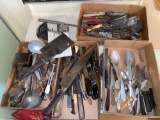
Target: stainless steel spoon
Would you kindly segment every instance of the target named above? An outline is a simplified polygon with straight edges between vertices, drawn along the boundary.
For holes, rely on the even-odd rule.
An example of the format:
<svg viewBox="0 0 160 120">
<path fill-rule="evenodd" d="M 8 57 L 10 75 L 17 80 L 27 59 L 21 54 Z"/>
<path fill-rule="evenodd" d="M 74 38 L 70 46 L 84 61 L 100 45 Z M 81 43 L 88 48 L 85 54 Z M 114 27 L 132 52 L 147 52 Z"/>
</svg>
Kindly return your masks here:
<svg viewBox="0 0 160 120">
<path fill-rule="evenodd" d="M 124 85 L 121 74 L 121 71 L 118 65 L 120 61 L 120 58 L 118 52 L 115 50 L 114 49 L 111 53 L 111 61 L 113 65 L 117 66 L 119 72 L 121 84 L 121 91 L 120 89 L 121 98 L 123 102 L 126 101 L 126 96 L 125 92 Z"/>
<path fill-rule="evenodd" d="M 135 93 L 133 88 L 131 87 L 132 83 L 133 76 L 132 73 L 132 68 L 135 64 L 135 57 L 133 51 L 129 50 L 130 51 L 127 51 L 125 58 L 125 62 L 127 67 L 128 75 L 129 84 L 129 88 L 130 92 L 129 90 L 130 94 L 130 97 L 135 98 L 135 94 L 133 93 Z"/>
<path fill-rule="evenodd" d="M 135 57 L 133 51 L 129 50 L 130 51 L 127 51 L 125 58 L 125 62 L 127 66 L 128 75 L 128 79 L 131 80 L 132 80 L 132 68 L 135 64 Z"/>
</svg>

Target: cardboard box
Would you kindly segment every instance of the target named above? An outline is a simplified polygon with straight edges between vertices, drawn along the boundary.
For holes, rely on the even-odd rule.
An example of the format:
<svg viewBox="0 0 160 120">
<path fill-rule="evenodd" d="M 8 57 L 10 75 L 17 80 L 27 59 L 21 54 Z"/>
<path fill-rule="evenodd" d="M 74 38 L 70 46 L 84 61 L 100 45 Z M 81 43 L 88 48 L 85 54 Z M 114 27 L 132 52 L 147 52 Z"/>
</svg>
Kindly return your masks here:
<svg viewBox="0 0 160 120">
<path fill-rule="evenodd" d="M 100 11 L 105 12 L 111 11 L 118 12 L 125 12 L 136 15 L 140 20 L 143 24 L 143 30 L 141 36 L 142 37 L 137 40 L 147 40 L 148 42 L 149 38 L 148 29 L 147 21 L 146 8 L 145 6 L 133 5 L 121 5 L 111 4 L 95 3 L 84 3 L 81 5 L 81 9 L 79 13 L 78 24 L 80 27 L 82 24 L 82 20 L 83 14 L 85 14 L 87 12 L 102 12 Z M 84 36 L 83 31 L 81 28 L 77 28 L 77 31 L 76 36 L 78 40 L 94 40 L 99 41 L 107 39 L 105 38 L 100 38 L 88 37 Z"/>
<path fill-rule="evenodd" d="M 9 96 L 8 92 L 10 88 L 11 88 L 13 84 L 16 79 L 16 67 L 14 66 L 13 65 L 9 76 L 7 82 L 4 94 L 3 95 L 1 103 L 1 107 L 5 108 L 14 109 L 19 109 L 21 108 L 17 108 L 9 107 L 8 104 Z M 85 118 L 88 119 L 98 119 L 99 117 L 99 101 L 98 99 L 96 100 L 92 100 L 92 105 L 89 105 L 87 100 L 83 100 L 84 107 L 85 113 Z M 75 115 L 71 114 L 71 109 L 69 108 L 67 108 L 67 97 L 68 96 L 64 95 L 63 106 L 62 112 L 62 116 L 58 119 L 79 119 L 78 108 L 76 103 L 75 106 L 76 113 Z M 18 47 L 16 53 L 28 53 L 28 42 L 21 42 Z M 73 44 L 76 46 L 91 46 L 97 43 L 94 41 L 77 41 Z M 34 109 L 41 109 L 39 110 L 46 108 L 50 102 L 50 100 L 48 99 L 43 101 L 42 101 L 41 105 Z M 98 56 L 98 52 L 96 47 L 96 53 Z"/>
<path fill-rule="evenodd" d="M 155 56 L 152 43 L 148 42 L 140 41 L 132 41 L 126 40 L 128 41 L 118 40 L 106 40 L 104 44 L 104 48 L 108 48 L 108 55 L 110 56 L 112 50 L 117 50 L 119 54 L 120 58 L 119 68 L 122 70 L 126 69 L 125 59 L 125 55 L 128 50 L 132 50 L 134 52 L 135 60 L 136 60 L 135 65 L 139 65 L 141 69 L 146 65 L 148 66 L 149 70 L 152 80 L 152 86 L 154 98 L 156 105 L 156 109 L 148 114 L 149 115 L 144 115 L 138 114 L 132 116 L 136 116 L 153 118 L 160 117 L 160 104 L 159 83 L 160 85 L 158 70 Z M 114 114 L 124 116 L 131 116 L 133 115 L 129 114 L 128 107 L 121 113 L 118 113 L 116 109 L 116 107 L 111 104 L 110 103 L 110 107 L 109 111 L 105 111 L 105 108 L 102 114 Z M 144 62 L 140 62 L 140 60 L 137 53 L 136 52 L 137 49 L 141 49 L 142 56 L 144 60 Z M 107 93 L 107 91 L 103 83 L 103 86 L 101 86 L 103 89 L 105 95 L 103 101 L 104 99 L 104 106 Z M 136 73 L 136 67 L 134 66 L 132 67 L 133 75 L 137 74 Z M 119 74 L 117 68 L 115 67 L 118 78 L 119 76 Z M 111 81 L 115 79 L 112 76 Z M 111 90 L 111 84 L 110 86 L 110 92 Z M 110 95 L 112 94 L 111 92 Z"/>
<path fill-rule="evenodd" d="M 159 117 L 160 115 L 160 104 L 159 102 L 160 98 L 160 94 L 158 93 L 159 89 L 159 84 L 160 84 L 157 66 L 155 57 L 152 44 L 150 42 L 138 41 L 131 41 L 125 40 L 127 41 L 119 40 L 106 40 L 103 46 L 109 48 L 109 54 L 113 48 L 114 49 L 121 51 L 120 53 L 121 61 L 120 68 L 123 70 L 125 68 L 124 57 L 122 57 L 126 51 L 127 50 L 131 49 L 133 50 L 138 49 L 142 49 L 143 57 L 145 60 L 145 61 L 142 65 L 142 66 L 146 64 L 149 68 L 152 79 L 153 85 L 154 98 L 156 103 L 156 110 L 150 114 L 146 116 L 140 116 L 143 117 Z M 86 119 L 96 119 L 100 118 L 101 114 L 103 114 L 103 116 L 107 114 L 113 114 L 125 116 L 131 115 L 126 110 L 124 114 L 120 114 L 116 112 L 115 108 L 110 105 L 112 107 L 111 108 L 108 112 L 104 111 L 104 112 L 100 114 L 99 102 L 101 101 L 97 100 L 92 100 L 93 105 L 89 105 L 88 103 L 89 102 L 84 100 L 85 114 Z M 16 71 L 15 66 L 13 66 L 7 82 L 5 91 L 3 95 L 1 103 L 1 107 L 5 108 L 14 109 L 20 109 L 18 108 L 14 108 L 8 107 L 8 102 L 9 96 L 8 91 L 11 86 L 12 86 L 16 76 Z M 76 111 L 76 115 L 72 115 L 70 112 L 71 110 L 66 107 L 67 105 L 67 98 L 68 97 L 64 96 L 63 104 L 62 117 L 61 115 L 60 119 L 79 119 L 78 115 L 77 106 L 75 106 Z M 21 42 L 18 48 L 17 49 L 17 53 L 27 53 L 28 51 L 28 43 L 26 42 Z M 96 43 L 95 41 L 79 41 L 75 42 L 75 45 L 80 46 L 85 46 L 92 45 Z M 48 99 L 47 101 L 43 101 L 41 105 L 37 108 L 34 109 L 42 109 L 46 107 L 49 103 L 50 102 Z M 135 55 L 136 59 L 136 64 L 139 64 L 139 60 L 137 55 Z M 105 92 L 107 92 L 106 91 L 104 87 L 105 86 L 102 86 Z M 104 98 L 106 97 L 106 93 L 105 94 Z"/>
</svg>

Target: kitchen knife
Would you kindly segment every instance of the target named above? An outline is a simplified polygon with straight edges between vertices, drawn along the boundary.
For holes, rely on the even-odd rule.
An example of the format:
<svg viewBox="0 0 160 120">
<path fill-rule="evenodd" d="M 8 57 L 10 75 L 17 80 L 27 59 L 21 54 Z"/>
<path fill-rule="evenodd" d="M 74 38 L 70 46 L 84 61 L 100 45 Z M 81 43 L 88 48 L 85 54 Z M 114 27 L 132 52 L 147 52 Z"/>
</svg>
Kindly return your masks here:
<svg viewBox="0 0 160 120">
<path fill-rule="evenodd" d="M 87 62 L 89 58 L 92 54 L 95 49 L 95 45 L 91 47 L 79 58 L 79 59 L 73 66 L 69 71 L 65 77 L 64 77 L 60 83 L 60 85 L 64 88 L 62 92 L 58 93 L 55 97 L 46 108 L 42 110 L 42 114 L 45 116 L 50 114 L 53 108 L 54 106 L 55 108 L 55 106 L 59 100 L 64 94 L 68 88 L 74 80 L 80 71 L 86 63 Z"/>
<path fill-rule="evenodd" d="M 36 70 L 41 67 L 41 66 L 47 62 L 57 54 L 59 54 L 63 52 L 65 50 L 72 45 L 73 45 L 74 42 L 68 37 L 64 34 L 62 32 L 62 34 L 48 44 L 46 45 L 42 48 L 40 50 L 42 53 L 44 57 L 34 65 L 27 69 L 19 73 L 19 75 L 18 79 L 21 80 L 27 77 L 31 74 Z"/>
<path fill-rule="evenodd" d="M 111 76 L 110 78 L 111 74 L 111 64 L 109 70 L 109 75 L 108 72 L 108 50 L 109 49 L 105 48 L 104 56 L 104 60 L 105 60 L 103 64 L 104 64 L 105 68 L 105 78 L 104 76 L 105 80 L 105 88 L 107 88 L 107 93 L 106 100 L 106 104 L 105 105 L 106 111 L 108 111 L 110 106 L 110 82 Z"/>
<path fill-rule="evenodd" d="M 84 109 L 82 95 L 82 91 L 80 83 L 81 84 L 80 80 L 81 81 L 80 77 L 81 79 L 80 74 L 81 73 L 79 73 L 76 78 L 75 83 L 77 94 L 77 102 L 79 115 L 79 119 L 81 120 L 85 119 L 85 114 Z"/>
</svg>

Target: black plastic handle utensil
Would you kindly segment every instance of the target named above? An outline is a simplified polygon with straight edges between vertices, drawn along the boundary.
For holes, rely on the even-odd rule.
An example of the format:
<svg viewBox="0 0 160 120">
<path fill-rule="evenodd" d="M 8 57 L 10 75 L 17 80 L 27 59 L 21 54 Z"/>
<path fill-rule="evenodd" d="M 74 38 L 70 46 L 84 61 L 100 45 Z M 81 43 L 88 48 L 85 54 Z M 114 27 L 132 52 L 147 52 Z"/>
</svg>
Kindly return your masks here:
<svg viewBox="0 0 160 120">
<path fill-rule="evenodd" d="M 111 89 L 107 88 L 107 93 L 106 102 L 105 107 L 106 105 L 106 111 L 108 111 L 110 107 L 110 90 Z"/>
<path fill-rule="evenodd" d="M 140 94 L 140 99 L 141 111 L 142 115 L 146 115 L 145 108 L 144 99 L 142 94 Z"/>
<path fill-rule="evenodd" d="M 145 104 L 147 112 L 151 112 L 152 109 L 151 108 L 147 94 L 147 91 L 142 91 L 142 92 L 144 99 Z"/>
<path fill-rule="evenodd" d="M 98 88 L 97 84 L 96 84 L 92 86 L 93 92 L 92 99 L 94 100 L 98 99 Z"/>
<path fill-rule="evenodd" d="M 153 93 L 152 88 L 149 88 L 149 92 L 152 105 L 152 107 L 154 110 L 156 106 L 155 101 L 153 95 Z"/>
<path fill-rule="evenodd" d="M 46 116 L 50 114 L 52 110 L 56 105 L 61 98 L 65 93 L 65 91 L 61 91 L 63 92 L 59 92 L 50 103 L 47 107 L 48 108 L 43 109 L 42 111 L 42 115 Z"/>
</svg>

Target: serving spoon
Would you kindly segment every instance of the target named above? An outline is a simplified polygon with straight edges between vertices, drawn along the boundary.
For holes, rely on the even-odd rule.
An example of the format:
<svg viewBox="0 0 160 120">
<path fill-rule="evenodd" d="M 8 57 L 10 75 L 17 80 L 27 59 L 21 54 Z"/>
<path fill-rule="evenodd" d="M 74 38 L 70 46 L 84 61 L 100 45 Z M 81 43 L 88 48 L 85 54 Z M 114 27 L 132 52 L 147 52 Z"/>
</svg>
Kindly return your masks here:
<svg viewBox="0 0 160 120">
<path fill-rule="evenodd" d="M 25 108 L 33 108 L 39 106 L 41 102 L 41 98 L 39 96 L 36 92 L 32 90 L 31 85 L 32 87 L 32 75 L 28 76 L 26 83 L 27 82 L 25 86 L 26 88 L 26 92 L 23 97 L 21 103 L 22 107 Z M 33 57 L 32 66 L 35 64 L 36 60 L 36 56 L 37 54 L 41 54 L 40 48 L 41 49 L 45 44 L 42 42 L 35 41 L 31 41 L 28 45 L 28 49 L 33 53 Z M 37 75 L 35 76 L 39 76 L 41 75 Z M 39 72 L 35 73 L 36 74 Z"/>
<path fill-rule="evenodd" d="M 126 97 L 124 85 L 121 74 L 121 71 L 118 65 L 120 61 L 120 58 L 118 52 L 115 50 L 114 49 L 111 53 L 111 60 L 112 64 L 116 66 L 118 69 L 120 77 L 121 87 L 120 91 L 121 97 L 121 98 L 123 102 L 126 101 Z"/>
</svg>

